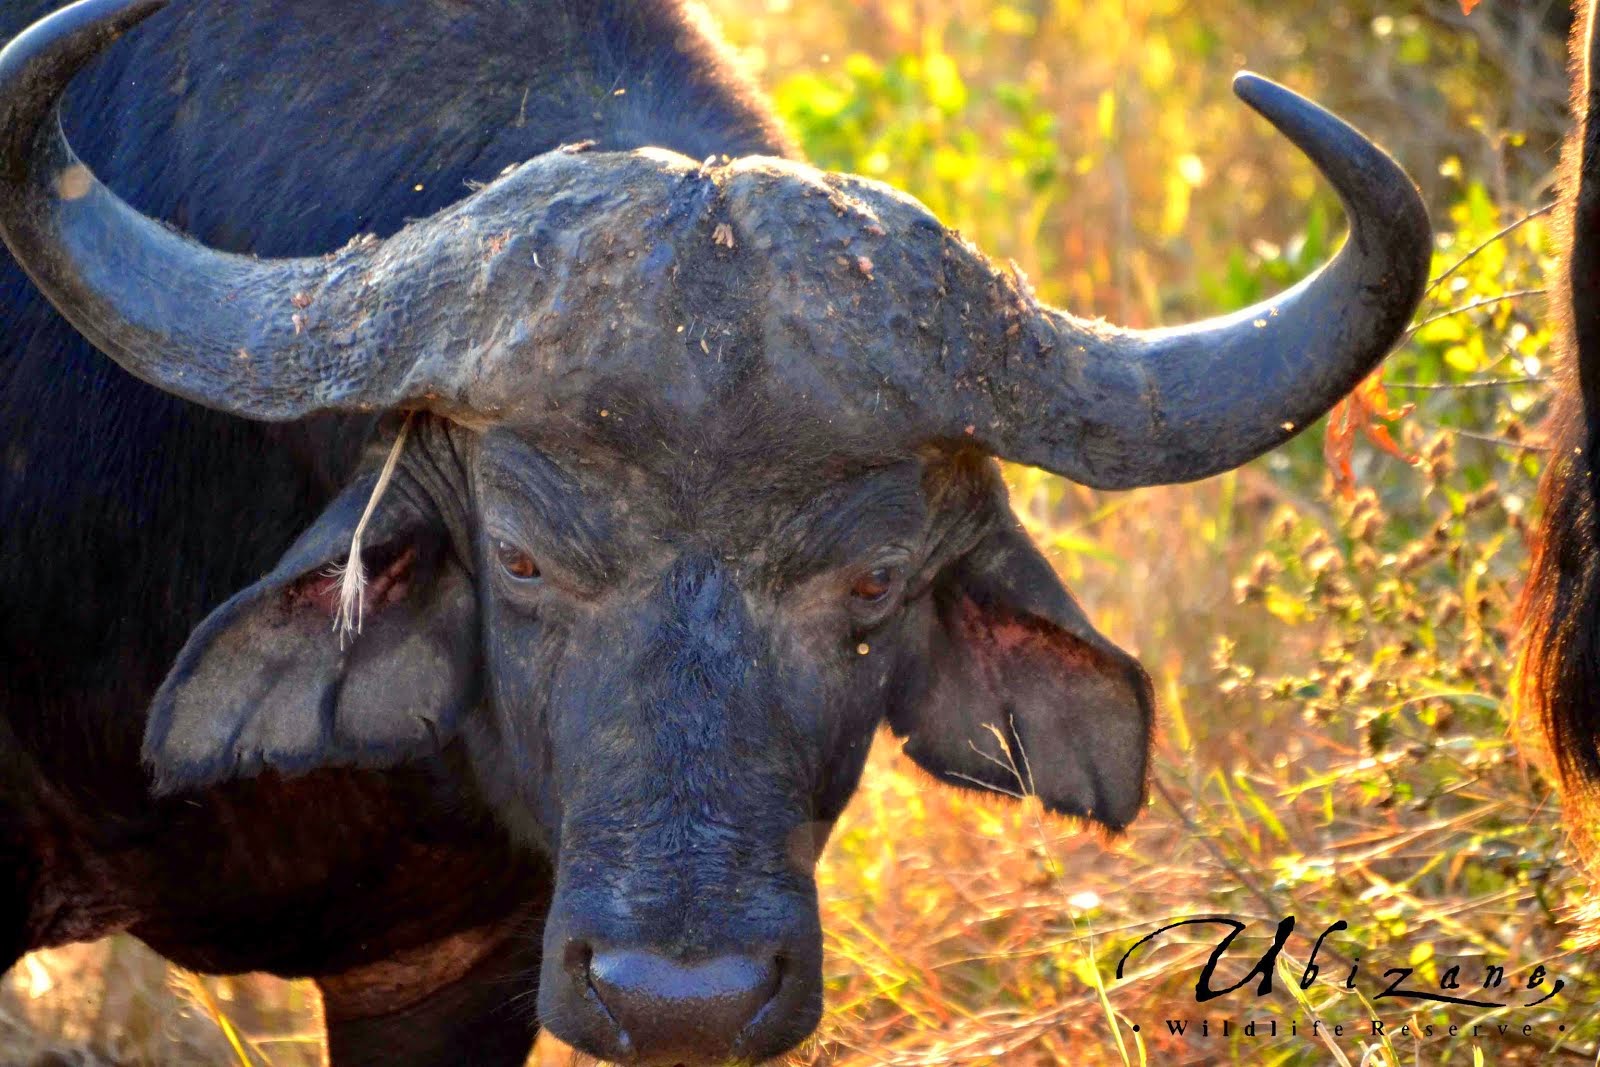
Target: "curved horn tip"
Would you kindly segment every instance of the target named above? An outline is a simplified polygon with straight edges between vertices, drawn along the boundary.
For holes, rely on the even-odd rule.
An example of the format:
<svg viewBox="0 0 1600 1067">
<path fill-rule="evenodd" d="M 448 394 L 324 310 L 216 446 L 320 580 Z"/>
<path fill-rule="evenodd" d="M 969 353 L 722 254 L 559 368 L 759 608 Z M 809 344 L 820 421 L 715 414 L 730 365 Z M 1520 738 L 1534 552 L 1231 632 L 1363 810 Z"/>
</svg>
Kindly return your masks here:
<svg viewBox="0 0 1600 1067">
<path fill-rule="evenodd" d="M 1312 101 L 1283 85 L 1250 71 L 1240 71 L 1233 77 L 1232 88 L 1238 98 L 1281 130 L 1288 123 L 1301 124 L 1308 113 L 1337 119 L 1333 115 Z"/>
<path fill-rule="evenodd" d="M 33 154 L 34 143 L 70 79 L 124 32 L 166 7 L 170 0 L 80 0 L 33 23 L 0 49 L 0 178 L 9 184 L 27 181 L 27 158 Z"/>
<path fill-rule="evenodd" d="M 1422 238 L 1421 256 L 1431 253 L 1431 229 L 1419 190 L 1397 162 L 1362 133 L 1336 115 L 1285 86 L 1248 71 L 1240 71 L 1233 80 L 1234 93 L 1308 156 L 1342 197 L 1353 228 L 1367 221 L 1380 223 L 1394 232 Z"/>
<path fill-rule="evenodd" d="M 126 29 L 167 6 L 171 0 L 77 0 L 40 20 L 37 25 L 57 24 L 66 29 L 102 26 L 115 32 Z"/>
<path fill-rule="evenodd" d="M 1232 89 L 1239 98 L 1254 107 L 1262 92 L 1275 88 L 1287 92 L 1283 86 L 1249 70 L 1239 70 L 1232 80 Z"/>
<path fill-rule="evenodd" d="M 62 51 L 92 55 L 114 38 L 167 6 L 170 0 L 79 0 L 34 22 L 0 51 L 0 69 L 9 66 L 19 55 L 25 61 L 44 53 Z M 89 35 L 90 40 L 79 42 L 81 35 Z"/>
<path fill-rule="evenodd" d="M 0 115 L 9 122 L 18 111 L 38 110 L 36 102 L 27 98 L 31 91 L 58 93 L 72 76 L 117 37 L 167 6 L 170 0 L 79 0 L 33 23 L 0 49 Z"/>
</svg>

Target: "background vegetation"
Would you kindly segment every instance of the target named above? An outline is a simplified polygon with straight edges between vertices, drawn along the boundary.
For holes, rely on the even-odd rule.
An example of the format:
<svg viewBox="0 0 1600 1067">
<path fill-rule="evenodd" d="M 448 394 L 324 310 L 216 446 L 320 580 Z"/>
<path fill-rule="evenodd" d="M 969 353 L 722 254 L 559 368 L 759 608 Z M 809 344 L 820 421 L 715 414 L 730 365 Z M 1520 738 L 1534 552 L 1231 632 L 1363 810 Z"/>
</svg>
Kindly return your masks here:
<svg viewBox="0 0 1600 1067">
<path fill-rule="evenodd" d="M 1543 216 L 1501 233 L 1547 200 L 1564 117 L 1564 5 L 1489 1 L 1467 16 L 1455 3 L 1171 0 L 711 0 L 709 7 L 817 164 L 876 176 L 911 191 L 996 256 L 1013 258 L 1049 300 L 1139 326 L 1239 307 L 1309 272 L 1342 238 L 1338 205 L 1300 157 L 1230 96 L 1230 73 L 1247 65 L 1332 105 L 1389 147 L 1423 184 L 1440 231 L 1436 286 L 1410 340 L 1325 456 L 1322 426 L 1248 469 L 1194 486 L 1120 494 L 1094 493 L 1024 469 L 1011 471 L 1014 501 L 1100 627 L 1149 666 L 1165 708 L 1150 809 L 1129 834 L 1113 841 L 1017 807 L 934 788 L 885 744 L 823 863 L 829 1011 L 818 1042 L 796 1062 L 839 1065 L 1594 1062 L 1600 1031 L 1600 967 L 1589 976 L 1573 919 L 1585 900 L 1549 783 L 1519 752 L 1506 705 L 1508 615 L 1524 565 L 1550 356 L 1538 293 L 1552 248 Z M 0 1050 L 75 1049 L 127 1063 L 316 1063 L 315 996 L 309 985 L 180 975 L 126 939 L 32 956 L 2 984 Z M 1250 921 L 1217 984 L 1241 978 L 1286 914 L 1299 922 L 1272 994 L 1194 1004 L 1193 980 L 1215 938 L 1208 929 L 1173 935 L 1114 975 L 1126 946 L 1173 917 L 1222 913 Z M 1456 962 L 1470 984 L 1491 963 L 1521 982 L 1536 963 L 1567 980 L 1566 991 L 1540 1008 L 1499 1013 L 1372 1006 L 1386 968 L 1406 965 L 1430 988 Z M 1374 1014 L 1392 1023 L 1515 1023 L 1505 1035 L 1392 1042 L 1365 1035 Z M 1164 1019 L 1277 1020 L 1278 1037 L 1173 1040 Z M 1321 956 L 1329 979 L 1297 991 L 1311 937 L 1342 918 Z M 1345 1038 L 1327 1043 L 1305 1036 L 1312 1018 L 1347 1024 Z M 1340 987 L 1349 959 L 1364 967 L 1355 991 Z M 567 1053 L 546 1041 L 537 1057 L 562 1064 Z"/>
</svg>

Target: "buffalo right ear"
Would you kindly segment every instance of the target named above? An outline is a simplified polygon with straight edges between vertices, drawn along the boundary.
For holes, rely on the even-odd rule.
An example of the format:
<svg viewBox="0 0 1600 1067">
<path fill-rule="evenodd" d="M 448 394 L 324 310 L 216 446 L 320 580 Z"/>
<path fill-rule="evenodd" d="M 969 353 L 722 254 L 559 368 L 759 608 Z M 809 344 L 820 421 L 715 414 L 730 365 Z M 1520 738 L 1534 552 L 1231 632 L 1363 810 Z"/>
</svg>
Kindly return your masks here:
<svg viewBox="0 0 1600 1067">
<path fill-rule="evenodd" d="M 268 767 L 294 774 L 328 765 L 385 767 L 436 751 L 478 697 L 479 652 L 476 594 L 471 577 L 454 556 L 446 527 L 430 504 L 398 483 L 387 490 L 365 529 L 363 557 L 368 577 L 361 630 L 342 639 L 333 627 L 339 604 L 339 579 L 332 572 L 344 559 L 377 478 L 357 478 L 298 540 L 269 575 L 221 605 L 193 632 L 152 703 L 143 750 L 159 791 L 167 792 L 254 774 Z"/>
<path fill-rule="evenodd" d="M 1034 792 L 1050 811 L 1087 818 L 1116 832 L 1126 827 L 1144 807 L 1154 712 L 1152 685 L 1137 661 L 1099 634 L 1008 510 L 987 536 L 936 580 L 927 617 L 929 650 L 921 676 L 897 693 L 888 710 L 894 733 L 906 738 L 905 752 L 918 764 L 946 783 L 1011 795 Z"/>
</svg>

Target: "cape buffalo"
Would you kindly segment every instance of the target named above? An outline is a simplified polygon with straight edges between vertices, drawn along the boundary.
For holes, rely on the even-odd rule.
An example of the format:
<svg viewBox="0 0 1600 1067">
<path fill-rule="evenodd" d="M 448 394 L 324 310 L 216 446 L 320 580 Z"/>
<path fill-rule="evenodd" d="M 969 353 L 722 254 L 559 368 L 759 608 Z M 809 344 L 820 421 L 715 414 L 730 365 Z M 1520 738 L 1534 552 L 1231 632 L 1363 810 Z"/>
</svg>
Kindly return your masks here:
<svg viewBox="0 0 1600 1067">
<path fill-rule="evenodd" d="M 810 1034 L 822 1008 L 814 859 L 885 721 L 933 776 L 961 786 L 1036 793 L 1047 807 L 1120 829 L 1141 809 L 1153 702 L 1144 672 L 1093 628 L 1009 511 L 995 456 L 1111 489 L 1186 481 L 1236 467 L 1299 433 L 1370 372 L 1404 330 L 1427 277 L 1431 231 L 1416 189 L 1391 159 L 1339 120 L 1273 83 L 1241 75 L 1238 94 L 1309 155 L 1344 199 L 1353 235 L 1328 267 L 1276 299 L 1218 320 L 1154 332 L 1125 330 L 1052 310 L 901 192 L 794 162 L 770 113 L 674 2 L 625 0 L 84 0 L 20 32 L 0 56 L 0 236 L 5 240 L 0 563 L 0 968 L 30 949 L 126 930 L 188 968 L 311 976 L 322 988 L 334 1064 L 519 1064 L 540 1024 L 587 1052 L 626 1064 L 703 1064 L 771 1058 Z M 3 29 L 14 34 L 36 11 L 11 3 Z"/>
<path fill-rule="evenodd" d="M 1597 34 L 1595 4 L 1574 25 L 1572 44 L 1575 73 L 1571 99 L 1576 125 L 1563 150 L 1559 184 L 1558 233 L 1564 245 L 1549 299 L 1561 361 L 1551 424 L 1549 460 L 1539 488 L 1543 516 L 1535 542 L 1530 574 L 1519 604 L 1520 654 L 1513 688 L 1518 708 L 1543 727 L 1580 841 L 1595 842 L 1600 782 L 1600 543 L 1600 466 L 1592 457 L 1600 442 L 1600 87 L 1593 78 L 1600 65 L 1600 38 Z"/>
</svg>

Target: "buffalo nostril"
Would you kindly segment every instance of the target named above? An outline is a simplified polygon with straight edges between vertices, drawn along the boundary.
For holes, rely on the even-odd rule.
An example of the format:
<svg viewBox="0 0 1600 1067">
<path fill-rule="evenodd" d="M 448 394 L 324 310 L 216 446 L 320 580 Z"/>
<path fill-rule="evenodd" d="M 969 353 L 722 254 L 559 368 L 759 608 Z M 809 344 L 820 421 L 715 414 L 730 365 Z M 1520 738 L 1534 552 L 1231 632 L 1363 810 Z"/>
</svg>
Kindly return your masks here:
<svg viewBox="0 0 1600 1067">
<path fill-rule="evenodd" d="M 565 971 L 581 982 L 586 982 L 593 954 L 592 946 L 588 942 L 575 939 L 567 942 L 563 952 L 563 963 Z"/>
<path fill-rule="evenodd" d="M 590 973 L 594 953 L 591 944 L 578 938 L 567 941 L 562 951 L 561 962 L 573 987 L 598 1007 L 600 1013 L 610 1025 L 617 1052 L 624 1056 L 631 1056 L 634 1050 L 631 1037 L 600 999 Z"/>
<path fill-rule="evenodd" d="M 777 993 L 784 975 L 781 957 L 729 955 L 686 964 L 651 952 L 631 950 L 599 950 L 588 961 L 587 980 L 608 1013 L 638 1053 L 657 1063 L 681 1056 L 703 1063 L 705 1057 L 727 1055 L 752 1021 Z"/>
</svg>

